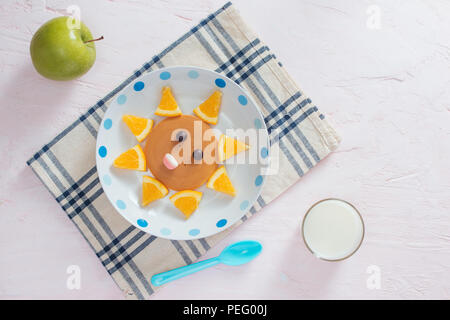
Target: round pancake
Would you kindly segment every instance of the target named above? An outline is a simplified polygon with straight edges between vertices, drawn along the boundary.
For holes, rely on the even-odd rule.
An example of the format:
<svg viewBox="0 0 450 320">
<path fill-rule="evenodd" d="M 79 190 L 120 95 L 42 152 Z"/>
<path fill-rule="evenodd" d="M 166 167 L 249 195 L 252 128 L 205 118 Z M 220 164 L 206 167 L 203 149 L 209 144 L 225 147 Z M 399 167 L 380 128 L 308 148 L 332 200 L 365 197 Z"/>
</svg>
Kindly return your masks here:
<svg viewBox="0 0 450 320">
<path fill-rule="evenodd" d="M 162 182 L 166 187 L 177 191 L 186 190 L 193 190 L 203 185 L 217 168 L 215 156 L 216 139 L 210 126 L 195 116 L 189 115 L 184 115 L 177 117 L 167 118 L 157 124 L 151 131 L 146 141 L 144 150 L 148 167 L 156 179 Z M 163 157 L 168 153 L 172 154 L 177 160 L 179 164 L 177 168 L 170 170 L 163 165 Z M 176 133 L 180 130 L 185 130 L 188 134 L 185 141 L 179 142 L 176 139 Z M 203 153 L 203 159 L 199 161 L 194 160 L 192 153 L 197 149 L 201 149 Z"/>
</svg>

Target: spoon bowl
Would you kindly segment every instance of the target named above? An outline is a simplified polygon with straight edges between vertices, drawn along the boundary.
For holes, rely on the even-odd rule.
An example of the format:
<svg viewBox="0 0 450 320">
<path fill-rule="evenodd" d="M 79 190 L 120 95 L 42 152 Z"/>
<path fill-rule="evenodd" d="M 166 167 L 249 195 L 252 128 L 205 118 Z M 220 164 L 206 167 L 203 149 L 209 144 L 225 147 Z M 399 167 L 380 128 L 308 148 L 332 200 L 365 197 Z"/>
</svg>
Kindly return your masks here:
<svg viewBox="0 0 450 320">
<path fill-rule="evenodd" d="M 242 241 L 232 244 L 225 248 L 219 256 L 220 262 L 227 265 L 234 266 L 244 264 L 250 261 L 259 255 L 262 250 L 262 246 L 259 242 L 255 241 Z"/>
</svg>

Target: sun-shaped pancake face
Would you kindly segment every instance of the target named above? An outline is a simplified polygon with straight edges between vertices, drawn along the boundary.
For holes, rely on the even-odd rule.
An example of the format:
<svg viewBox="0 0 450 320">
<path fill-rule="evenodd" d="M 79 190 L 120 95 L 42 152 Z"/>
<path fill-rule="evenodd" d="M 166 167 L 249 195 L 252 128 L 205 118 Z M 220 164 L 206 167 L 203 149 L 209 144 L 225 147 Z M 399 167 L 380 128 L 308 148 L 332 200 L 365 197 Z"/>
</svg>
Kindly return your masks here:
<svg viewBox="0 0 450 320">
<path fill-rule="evenodd" d="M 151 131 L 147 138 L 144 150 L 148 167 L 154 176 L 166 186 L 170 189 L 178 191 L 183 190 L 193 190 L 203 185 L 213 173 L 217 167 L 215 151 L 216 151 L 217 141 L 210 126 L 195 116 L 189 115 L 182 115 L 177 117 L 167 118 L 157 124 Z M 172 169 L 164 164 L 164 158 L 169 153 L 179 165 Z"/>
<path fill-rule="evenodd" d="M 183 115 L 169 87 L 164 87 L 161 100 L 155 114 L 168 117 L 156 125 L 152 130 L 154 120 L 131 115 L 123 115 L 123 120 L 140 143 L 144 142 L 145 146 L 143 151 L 140 144 L 124 152 L 115 159 L 113 165 L 118 168 L 145 171 L 149 169 L 154 177 L 143 176 L 142 189 L 142 206 L 147 206 L 152 202 L 168 195 L 170 189 L 178 191 L 170 197 L 170 201 L 188 218 L 197 209 L 203 193 L 195 190 L 206 183 L 206 187 L 211 189 L 234 197 L 236 192 L 224 165 L 217 169 L 218 164 L 239 153 L 250 148 L 245 143 L 223 134 L 217 140 L 215 133 L 208 124 L 217 124 L 222 92 L 216 91 L 193 112 L 199 117 L 191 115 Z"/>
</svg>

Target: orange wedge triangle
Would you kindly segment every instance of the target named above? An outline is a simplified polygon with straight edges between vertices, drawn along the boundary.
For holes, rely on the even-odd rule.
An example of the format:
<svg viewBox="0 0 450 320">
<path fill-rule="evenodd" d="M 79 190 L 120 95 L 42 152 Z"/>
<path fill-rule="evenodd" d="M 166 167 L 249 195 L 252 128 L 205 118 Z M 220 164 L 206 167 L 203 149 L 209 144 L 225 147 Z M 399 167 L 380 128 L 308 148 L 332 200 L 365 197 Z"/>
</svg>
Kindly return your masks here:
<svg viewBox="0 0 450 320">
<path fill-rule="evenodd" d="M 136 137 L 139 142 L 142 142 L 147 136 L 150 132 L 154 123 L 153 120 L 135 116 L 133 115 L 123 115 L 122 120 L 124 121 L 131 131 Z"/>
<path fill-rule="evenodd" d="M 210 124 L 217 124 L 221 102 L 222 94 L 220 91 L 215 91 L 211 96 L 196 108 L 193 111 L 196 115 L 204 121 Z"/>
<path fill-rule="evenodd" d="M 202 192 L 190 190 L 185 190 L 176 193 L 169 198 L 177 209 L 178 208 L 184 215 L 187 220 L 197 208 L 202 197 Z"/>
<path fill-rule="evenodd" d="M 140 145 L 136 145 L 136 146 L 128 150 L 120 155 L 114 161 L 112 166 L 123 169 L 127 169 L 141 171 L 146 171 L 146 161 L 144 153 Z"/>
<path fill-rule="evenodd" d="M 173 117 L 181 115 L 182 113 L 173 95 L 170 87 L 163 87 L 162 92 L 162 96 L 158 107 L 156 111 L 155 112 L 156 115 L 162 116 Z"/>
<path fill-rule="evenodd" d="M 222 166 L 216 170 L 211 176 L 208 181 L 206 186 L 211 189 L 215 190 L 219 192 L 225 193 L 229 195 L 233 196 L 237 195 L 234 187 L 230 179 L 224 166 Z"/>
<path fill-rule="evenodd" d="M 218 148 L 218 157 L 220 162 L 224 161 L 241 152 L 249 149 L 249 146 L 243 142 L 240 141 L 231 137 L 222 134 L 219 139 Z"/>
<path fill-rule="evenodd" d="M 168 189 L 159 181 L 152 177 L 148 176 L 144 176 L 143 178 L 142 191 L 142 206 L 146 206 L 152 202 L 156 200 L 160 199 L 164 197 L 168 194 Z"/>
</svg>

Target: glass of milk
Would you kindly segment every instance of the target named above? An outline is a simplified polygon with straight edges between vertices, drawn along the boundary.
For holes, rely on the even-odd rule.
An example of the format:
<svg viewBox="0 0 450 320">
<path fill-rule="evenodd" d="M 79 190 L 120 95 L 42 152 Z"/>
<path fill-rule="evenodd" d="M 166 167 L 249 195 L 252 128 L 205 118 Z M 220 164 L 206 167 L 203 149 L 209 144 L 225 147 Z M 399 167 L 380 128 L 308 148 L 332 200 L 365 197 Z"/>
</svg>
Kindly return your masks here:
<svg viewBox="0 0 450 320">
<path fill-rule="evenodd" d="M 328 261 L 338 261 L 346 259 L 355 253 L 362 243 L 364 236 L 364 225 L 362 217 L 356 208 L 348 202 L 338 199 L 324 199 L 314 204 L 307 212 L 303 220 L 302 227 L 302 233 L 304 241 L 308 249 L 318 258 Z"/>
</svg>

